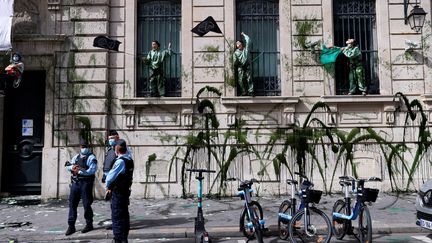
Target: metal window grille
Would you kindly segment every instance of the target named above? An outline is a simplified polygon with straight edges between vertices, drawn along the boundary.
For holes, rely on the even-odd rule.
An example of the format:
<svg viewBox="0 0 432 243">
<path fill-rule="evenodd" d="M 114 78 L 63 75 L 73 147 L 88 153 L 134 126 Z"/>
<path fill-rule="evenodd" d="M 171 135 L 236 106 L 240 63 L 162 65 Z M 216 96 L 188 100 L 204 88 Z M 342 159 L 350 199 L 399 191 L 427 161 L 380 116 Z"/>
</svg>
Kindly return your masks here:
<svg viewBox="0 0 432 243">
<path fill-rule="evenodd" d="M 181 97 L 181 55 L 180 51 L 181 21 L 181 0 L 150 1 L 152 0 L 141 0 L 138 2 L 137 37 L 137 88 L 136 92 L 138 97 L 143 97 L 150 96 L 149 69 L 147 65 L 143 62 L 142 57 L 146 57 L 151 47 L 152 40 L 158 40 L 161 45 L 161 49 L 166 49 L 170 41 L 172 44 L 172 53 L 171 57 L 167 58 L 163 66 L 166 82 L 165 87 L 166 91 L 164 95 L 174 97 Z"/>
<path fill-rule="evenodd" d="M 252 66 L 252 78 L 254 83 L 255 95 L 262 96 L 278 96 L 281 94 L 280 81 L 280 64 L 279 41 L 279 4 L 278 0 L 236 0 L 236 20 L 237 40 L 241 38 L 240 32 L 248 34 L 252 42 L 251 54 Z"/>
<path fill-rule="evenodd" d="M 334 28 L 335 46 L 346 46 L 345 41 L 350 38 L 354 38 L 357 42 L 362 53 L 363 62 L 365 70 L 365 76 L 368 93 L 375 94 L 379 94 L 378 61 L 376 30 L 376 21 L 375 0 L 336 0 L 333 2 Z M 336 65 L 336 94 L 347 94 L 349 89 L 349 80 L 348 76 L 349 72 L 348 60 L 342 54 L 338 58 Z"/>
</svg>

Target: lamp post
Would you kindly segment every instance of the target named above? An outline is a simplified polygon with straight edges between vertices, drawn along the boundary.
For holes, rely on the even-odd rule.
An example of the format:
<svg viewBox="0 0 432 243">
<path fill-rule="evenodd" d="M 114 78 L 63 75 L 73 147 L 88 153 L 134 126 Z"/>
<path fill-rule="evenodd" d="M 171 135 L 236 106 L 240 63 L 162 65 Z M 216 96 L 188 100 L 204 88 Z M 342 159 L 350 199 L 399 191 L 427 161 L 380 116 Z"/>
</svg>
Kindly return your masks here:
<svg viewBox="0 0 432 243">
<path fill-rule="evenodd" d="M 420 32 L 423 27 L 425 21 L 425 17 L 427 13 L 418 5 L 417 0 L 416 0 L 415 5 L 408 15 L 407 16 L 408 10 L 408 6 L 411 5 L 410 0 L 404 0 L 404 14 L 405 24 L 409 24 L 411 29 L 417 32 Z"/>
</svg>

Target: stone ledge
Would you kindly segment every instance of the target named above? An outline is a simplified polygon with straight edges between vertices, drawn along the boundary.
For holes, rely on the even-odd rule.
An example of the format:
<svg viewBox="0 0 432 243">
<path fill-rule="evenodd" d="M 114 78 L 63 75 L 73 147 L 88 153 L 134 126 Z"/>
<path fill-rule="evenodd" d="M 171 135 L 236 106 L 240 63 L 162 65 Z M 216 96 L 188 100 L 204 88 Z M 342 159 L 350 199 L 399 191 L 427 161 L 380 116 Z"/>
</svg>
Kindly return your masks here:
<svg viewBox="0 0 432 243">
<path fill-rule="evenodd" d="M 368 95 L 364 96 L 360 95 L 338 95 L 334 96 L 321 96 L 321 101 L 326 103 L 329 104 L 343 104 L 354 103 L 358 105 L 362 103 L 366 105 L 368 105 L 372 103 L 395 103 L 399 102 L 397 98 L 395 99 L 393 95 Z"/>
<path fill-rule="evenodd" d="M 195 97 L 144 97 L 140 97 L 138 98 L 130 98 L 120 99 L 120 102 L 122 106 L 138 106 L 155 105 L 164 106 L 187 105 L 191 105 L 195 104 Z"/>
<path fill-rule="evenodd" d="M 221 97 L 221 103 L 224 105 L 228 105 L 249 104 L 297 104 L 299 101 L 299 97 L 293 96 L 294 97 L 280 96 L 256 97 L 241 97 L 235 96 L 237 97 Z"/>
<path fill-rule="evenodd" d="M 49 35 L 31 34 L 17 34 L 13 36 L 13 42 L 28 42 L 32 41 L 43 42 L 64 42 L 67 38 L 67 36 L 62 34 L 63 35 Z"/>
<path fill-rule="evenodd" d="M 430 105 L 428 104 L 432 103 L 432 94 L 425 94 L 420 96 L 422 101 L 427 104 Z"/>
</svg>

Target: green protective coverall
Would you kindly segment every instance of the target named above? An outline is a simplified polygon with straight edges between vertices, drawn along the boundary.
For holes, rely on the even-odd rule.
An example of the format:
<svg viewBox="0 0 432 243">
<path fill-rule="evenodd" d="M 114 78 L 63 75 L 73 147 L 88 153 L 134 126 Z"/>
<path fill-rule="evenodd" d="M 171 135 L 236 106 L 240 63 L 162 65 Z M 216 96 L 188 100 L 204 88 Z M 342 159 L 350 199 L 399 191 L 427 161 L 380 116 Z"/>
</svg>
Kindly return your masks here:
<svg viewBox="0 0 432 243">
<path fill-rule="evenodd" d="M 234 70 L 235 80 L 239 84 L 240 90 L 240 94 L 243 96 L 248 95 L 253 96 L 254 88 L 251 76 L 250 59 L 250 49 L 251 42 L 249 37 L 244 33 L 245 45 L 244 50 L 236 49 L 233 55 Z"/>
<path fill-rule="evenodd" d="M 362 63 L 362 54 L 358 47 L 359 46 L 346 46 L 342 52 L 349 60 L 350 64 L 349 78 L 350 84 L 349 90 L 349 94 L 354 94 L 356 91 L 357 87 L 363 93 L 367 92 L 366 91 L 365 78 L 364 69 Z"/>
<path fill-rule="evenodd" d="M 171 49 L 164 50 L 156 49 L 157 50 L 152 50 L 148 53 L 147 57 L 146 62 L 149 66 L 150 71 L 150 75 L 149 79 L 150 83 L 150 88 L 151 96 L 165 96 L 165 80 L 164 73 L 162 67 L 163 63 L 167 56 L 171 56 L 172 52 Z"/>
</svg>

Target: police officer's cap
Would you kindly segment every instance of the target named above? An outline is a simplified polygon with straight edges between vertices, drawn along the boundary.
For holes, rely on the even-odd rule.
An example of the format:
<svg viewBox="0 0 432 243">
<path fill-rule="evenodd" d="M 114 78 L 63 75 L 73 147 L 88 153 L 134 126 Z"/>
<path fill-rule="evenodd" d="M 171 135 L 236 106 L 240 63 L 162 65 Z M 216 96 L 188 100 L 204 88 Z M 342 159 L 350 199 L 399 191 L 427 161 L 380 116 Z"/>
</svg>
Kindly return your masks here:
<svg viewBox="0 0 432 243">
<path fill-rule="evenodd" d="M 116 146 L 120 146 L 119 147 L 125 150 L 127 149 L 126 142 L 124 139 L 119 139 L 116 144 Z"/>
<path fill-rule="evenodd" d="M 84 147 L 88 147 L 89 145 L 88 141 L 82 138 L 80 140 L 80 146 Z"/>
</svg>

